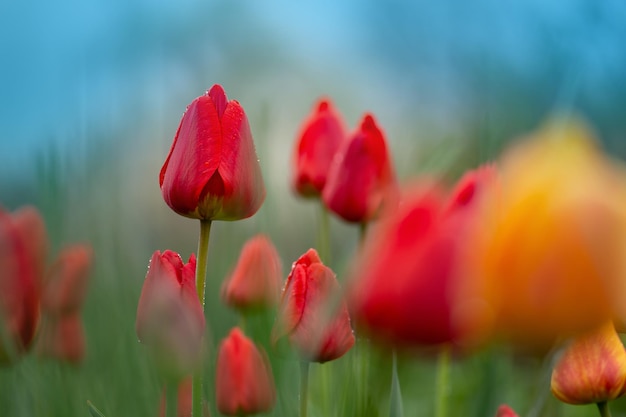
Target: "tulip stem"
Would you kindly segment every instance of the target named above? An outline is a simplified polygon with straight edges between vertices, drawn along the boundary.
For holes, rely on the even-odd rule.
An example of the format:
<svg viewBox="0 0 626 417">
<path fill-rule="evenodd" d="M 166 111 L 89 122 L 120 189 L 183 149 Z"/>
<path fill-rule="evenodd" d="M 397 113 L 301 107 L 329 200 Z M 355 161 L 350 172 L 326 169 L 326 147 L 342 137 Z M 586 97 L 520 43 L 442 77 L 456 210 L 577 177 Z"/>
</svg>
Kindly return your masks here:
<svg viewBox="0 0 626 417">
<path fill-rule="evenodd" d="M 301 361 L 300 364 L 300 417 L 306 417 L 307 415 L 308 396 L 309 374 L 309 361 Z"/>
<path fill-rule="evenodd" d="M 178 390 L 177 383 L 173 381 L 169 381 L 166 385 L 166 417 L 177 417 L 177 410 Z"/>
<path fill-rule="evenodd" d="M 331 261 L 330 256 L 330 217 L 328 211 L 322 202 L 320 202 L 320 219 L 318 233 L 318 252 L 320 257 L 324 264 L 330 265 Z"/>
<path fill-rule="evenodd" d="M 446 417 L 447 413 L 447 400 L 449 388 L 450 364 L 450 355 L 451 357 L 450 346 L 442 346 L 438 359 L 437 368 L 436 390 L 435 417 Z"/>
<path fill-rule="evenodd" d="M 390 417 L 404 417 L 403 404 L 398 373 L 397 358 L 397 354 L 395 350 L 393 350 L 392 355 L 392 376 L 390 398 L 390 411 L 389 413 Z"/>
<path fill-rule="evenodd" d="M 359 223 L 359 244 L 362 246 L 365 240 L 365 239 L 367 232 L 368 227 L 368 223 L 364 221 L 364 222 Z"/>
<path fill-rule="evenodd" d="M 204 311 L 205 303 L 205 295 L 206 277 L 208 257 L 209 240 L 211 227 L 211 220 L 204 220 L 200 220 L 200 232 L 198 244 L 196 272 L 196 283 L 198 296 Z"/>
<path fill-rule="evenodd" d="M 601 417 L 611 417 L 611 415 L 607 401 L 602 401 L 604 402 L 598 402 L 597 405 L 598 409 L 600 413 Z"/>
<path fill-rule="evenodd" d="M 205 306 L 205 297 L 206 277 L 208 258 L 208 252 L 211 224 L 211 220 L 204 219 L 200 221 L 200 232 L 198 244 L 196 271 L 196 284 L 198 297 L 204 312 Z M 192 385 L 192 417 L 202 417 L 202 375 L 201 371 L 197 371 L 193 376 Z"/>
</svg>

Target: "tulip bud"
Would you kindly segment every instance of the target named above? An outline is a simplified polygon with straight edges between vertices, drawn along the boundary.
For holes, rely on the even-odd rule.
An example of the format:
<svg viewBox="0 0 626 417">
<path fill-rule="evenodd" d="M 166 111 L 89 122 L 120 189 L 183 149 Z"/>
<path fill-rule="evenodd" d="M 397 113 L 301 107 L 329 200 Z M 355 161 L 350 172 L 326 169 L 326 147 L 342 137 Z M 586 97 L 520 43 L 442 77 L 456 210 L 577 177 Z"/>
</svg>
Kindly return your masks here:
<svg viewBox="0 0 626 417">
<path fill-rule="evenodd" d="M 37 341 L 36 351 L 38 355 L 63 360 L 76 364 L 82 361 L 85 353 L 85 337 L 80 312 L 85 297 L 92 259 L 92 251 L 90 247 L 83 245 L 77 245 L 65 249 L 61 252 L 47 274 L 43 287 L 41 305 L 44 318 Z"/>
<path fill-rule="evenodd" d="M 316 104 L 316 108 L 303 124 L 296 146 L 293 159 L 294 173 L 293 186 L 296 192 L 304 197 L 316 197 L 320 196 L 327 180 L 328 171 L 334 158 L 345 138 L 345 131 L 344 124 L 339 114 L 328 99 L 322 99 Z"/>
<path fill-rule="evenodd" d="M 626 351 L 614 328 L 613 324 L 609 322 L 596 330 L 582 335 L 572 341 L 559 360 L 552 373 L 551 386 L 552 393 L 561 401 L 571 404 L 586 404 L 604 402 L 615 399 L 623 394 L 626 381 Z"/>
<path fill-rule="evenodd" d="M 271 368 L 267 358 L 262 351 L 259 351 L 253 342 L 245 336 L 239 328 L 234 328 L 220 346 L 217 360 L 216 379 L 216 397 L 217 407 L 220 413 L 231 416 L 247 415 L 266 412 L 271 410 L 275 402 L 276 393 Z"/>
<path fill-rule="evenodd" d="M 265 235 L 259 235 L 247 241 L 242 250 L 236 266 L 230 277 L 224 284 L 222 288 L 222 298 L 225 303 L 237 309 L 243 310 L 267 307 L 271 307 L 277 304 L 280 292 L 282 278 L 281 263 L 279 255 L 271 241 Z"/>
<path fill-rule="evenodd" d="M 503 404 L 499 406 L 498 411 L 497 409 L 496 417 L 518 417 L 518 414 L 513 411 L 508 405 Z"/>
<path fill-rule="evenodd" d="M 158 250 L 153 254 L 140 297 L 137 310 L 136 329 L 140 341 L 148 346 L 153 354 L 159 367 L 167 376 L 176 377 L 192 373 L 201 362 L 202 354 L 202 340 L 205 328 L 205 320 L 202 307 L 196 293 L 195 276 L 196 260 L 193 254 L 185 265 L 179 255 L 168 250 L 161 254 Z"/>
<path fill-rule="evenodd" d="M 177 213 L 192 218 L 212 220 L 237 220 L 252 216 L 260 207 L 265 197 L 265 189 L 247 117 L 241 105 L 235 100 L 228 101 L 223 88 L 219 85 L 215 85 L 206 94 L 195 99 L 189 106 L 183 116 L 168 156 L 161 170 L 159 181 L 163 196 L 167 204 Z"/>
<path fill-rule="evenodd" d="M 9 363 L 16 359 L 17 355 L 29 348 L 34 336 L 39 320 L 39 310 L 40 288 L 44 269 L 48 243 L 44 222 L 37 210 L 31 207 L 25 207 L 11 214 L 0 209 L 0 364 Z"/>
<path fill-rule="evenodd" d="M 323 192 L 323 200 L 327 207 L 333 212 L 348 222 L 366 222 L 372 219 L 379 211 L 385 201 L 393 200 L 395 196 L 396 185 L 385 138 L 382 132 L 377 125 L 372 115 L 366 114 L 356 132 L 343 145 L 333 163 L 328 174 L 328 180 Z"/>
<path fill-rule="evenodd" d="M 272 333 L 273 342 L 286 335 L 291 344 L 295 346 L 303 358 L 310 361 L 323 363 L 341 357 L 354 345 L 355 339 L 350 323 L 350 319 L 345 301 L 339 298 L 341 294 L 341 290 L 334 274 L 331 269 L 323 265 L 315 249 L 310 249 L 294 263 L 282 293 L 277 320 Z"/>
</svg>

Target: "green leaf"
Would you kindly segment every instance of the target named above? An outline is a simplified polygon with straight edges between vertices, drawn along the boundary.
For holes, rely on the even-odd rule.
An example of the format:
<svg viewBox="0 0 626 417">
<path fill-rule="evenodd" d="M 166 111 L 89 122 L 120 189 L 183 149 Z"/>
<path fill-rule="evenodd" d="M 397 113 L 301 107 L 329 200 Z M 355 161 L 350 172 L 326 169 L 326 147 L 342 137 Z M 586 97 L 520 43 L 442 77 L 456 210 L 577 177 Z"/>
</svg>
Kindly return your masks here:
<svg viewBox="0 0 626 417">
<path fill-rule="evenodd" d="M 103 413 L 101 412 L 88 400 L 87 403 L 91 417 L 105 417 Z"/>
</svg>

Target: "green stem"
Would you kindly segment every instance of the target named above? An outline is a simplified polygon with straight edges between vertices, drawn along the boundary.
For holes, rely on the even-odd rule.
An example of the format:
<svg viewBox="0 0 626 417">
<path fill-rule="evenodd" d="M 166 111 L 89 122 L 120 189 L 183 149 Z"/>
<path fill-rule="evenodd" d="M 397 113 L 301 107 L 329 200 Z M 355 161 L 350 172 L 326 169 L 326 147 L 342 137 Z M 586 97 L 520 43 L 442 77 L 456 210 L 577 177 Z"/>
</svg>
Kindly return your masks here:
<svg viewBox="0 0 626 417">
<path fill-rule="evenodd" d="M 397 368 L 397 355 L 395 349 L 392 354 L 392 377 L 390 399 L 390 417 L 403 417 L 403 405 L 401 392 L 400 385 Z"/>
<path fill-rule="evenodd" d="M 309 362 L 303 360 L 300 364 L 300 417 L 307 417 L 308 394 L 309 374 Z"/>
<path fill-rule="evenodd" d="M 331 261 L 330 256 L 330 217 L 328 211 L 321 200 L 320 202 L 320 219 L 318 231 L 318 253 L 321 259 L 326 265 L 330 265 Z"/>
<path fill-rule="evenodd" d="M 367 234 L 368 224 L 367 222 L 362 222 L 360 223 L 359 224 L 359 245 L 362 246 L 365 240 L 366 234 Z"/>
<path fill-rule="evenodd" d="M 437 368 L 436 392 L 435 417 L 446 417 L 447 413 L 447 403 L 449 387 L 450 365 L 450 358 L 451 354 L 449 346 L 443 346 L 439 354 Z"/>
<path fill-rule="evenodd" d="M 601 417 L 611 417 L 611 415 L 607 401 L 603 401 L 605 402 L 601 402 L 597 403 L 597 406 L 600 413 Z"/>
<path fill-rule="evenodd" d="M 208 258 L 208 252 L 211 224 L 211 220 L 200 220 L 200 232 L 198 244 L 196 271 L 196 283 L 198 296 L 204 312 L 205 306 L 205 296 L 206 278 Z M 198 371 L 193 375 L 192 386 L 192 417 L 202 417 L 202 372 Z"/>
<path fill-rule="evenodd" d="M 166 385 L 166 417 L 177 417 L 178 387 L 176 382 L 168 382 Z"/>
</svg>

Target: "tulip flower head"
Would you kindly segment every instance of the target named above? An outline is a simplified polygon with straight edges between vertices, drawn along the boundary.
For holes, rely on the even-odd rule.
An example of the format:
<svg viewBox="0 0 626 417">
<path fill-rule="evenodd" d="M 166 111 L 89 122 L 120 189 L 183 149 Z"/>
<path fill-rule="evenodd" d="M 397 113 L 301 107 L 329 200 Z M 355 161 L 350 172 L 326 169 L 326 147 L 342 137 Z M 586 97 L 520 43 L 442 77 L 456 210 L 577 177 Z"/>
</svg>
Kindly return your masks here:
<svg viewBox="0 0 626 417">
<path fill-rule="evenodd" d="M 348 222 L 362 223 L 371 220 L 379 211 L 386 200 L 394 199 L 396 185 L 385 137 L 371 114 L 366 114 L 357 130 L 343 145 L 333 163 L 328 174 L 328 179 L 323 191 L 323 200 L 327 207 L 333 212 Z"/>
<path fill-rule="evenodd" d="M 322 263 L 315 249 L 310 249 L 294 263 L 283 290 L 280 303 L 278 316 L 272 334 L 272 338 L 275 342 L 280 338 L 286 336 L 303 358 L 310 361 L 322 363 L 339 358 L 353 346 L 355 339 L 350 323 L 350 319 L 345 301 L 341 299 L 338 306 L 334 306 L 341 294 L 340 288 L 333 271 Z"/>
<path fill-rule="evenodd" d="M 484 333 L 474 319 L 473 303 L 464 300 L 458 289 L 463 286 L 462 259 L 461 253 L 467 242 L 466 237 L 468 228 L 475 215 L 477 198 L 484 190 L 494 186 L 496 176 L 493 167 L 485 167 L 467 174 L 461 180 L 452 194 L 448 195 L 443 187 L 435 182 L 424 180 L 408 187 L 404 192 L 399 208 L 382 215 L 379 227 L 366 240 L 362 255 L 356 261 L 351 274 L 349 298 L 356 321 L 361 324 L 379 341 L 398 347 L 436 346 L 443 344 L 465 345 L 477 343 Z"/>
<path fill-rule="evenodd" d="M 36 351 L 41 356 L 55 358 L 77 364 L 85 357 L 85 341 L 84 330 L 80 314 L 87 288 L 87 284 L 93 256 L 91 248 L 84 245 L 76 245 L 64 249 L 59 255 L 47 274 L 43 287 L 41 304 L 43 321 L 37 341 Z"/>
<path fill-rule="evenodd" d="M 277 304 L 282 280 L 281 261 L 276 249 L 270 240 L 265 235 L 257 235 L 245 243 L 236 266 L 230 277 L 224 284 L 222 288 L 222 298 L 226 304 L 240 310 L 245 310 L 258 308 L 271 307 Z"/>
<path fill-rule="evenodd" d="M 486 195 L 467 246 L 468 259 L 466 273 L 472 276 L 473 288 L 466 288 L 466 296 L 480 301 L 493 322 L 494 328 L 502 338 L 520 348 L 544 352 L 557 341 L 592 329 L 617 315 L 615 305 L 624 306 L 624 300 L 614 305 L 612 294 L 619 297 L 624 291 L 618 288 L 623 279 L 623 249 L 626 244 L 626 178 L 595 146 L 588 131 L 579 124 L 569 123 L 549 126 L 532 137 L 521 142 L 505 154 L 499 166 L 501 185 L 497 191 Z"/>
<path fill-rule="evenodd" d="M 293 187 L 298 194 L 304 197 L 319 197 L 326 183 L 329 169 L 334 158 L 345 139 L 346 134 L 343 121 L 329 99 L 321 99 L 317 103 L 313 112 L 303 124 L 296 146 L 293 159 L 294 172 Z"/>
<path fill-rule="evenodd" d="M 178 377 L 192 373 L 201 362 L 202 354 L 202 339 L 205 327 L 205 320 L 202 307 L 196 293 L 195 276 L 196 259 L 193 254 L 185 265 L 179 255 L 168 250 L 161 254 L 158 250 L 152 256 L 139 301 L 137 311 L 136 330 L 140 341 L 149 347 L 162 371 L 169 376 Z"/>
<path fill-rule="evenodd" d="M 255 414 L 270 411 L 274 405 L 276 397 L 274 382 L 270 365 L 264 352 L 260 351 L 251 340 L 247 338 L 239 328 L 234 328 L 220 346 L 218 355 L 215 386 L 217 407 L 220 412 L 225 415 L 234 416 Z"/>
<path fill-rule="evenodd" d="M 504 404 L 500 405 L 496 413 L 496 417 L 518 417 L 518 414 L 511 408 L 508 405 Z"/>
<path fill-rule="evenodd" d="M 552 393 L 561 401 L 571 404 L 589 404 L 610 401 L 624 394 L 624 386 L 626 382 L 626 351 L 612 323 L 610 322 L 595 330 L 575 338 L 566 349 L 553 370 L 551 384 Z"/>
<path fill-rule="evenodd" d="M 247 117 L 241 105 L 235 100 L 228 100 L 221 85 L 215 85 L 206 94 L 195 99 L 189 106 L 183 116 L 168 156 L 161 170 L 159 181 L 163 196 L 167 204 L 177 213 L 187 217 L 211 220 L 237 220 L 252 216 L 260 207 L 265 197 L 265 189 Z"/>
<path fill-rule="evenodd" d="M 38 211 L 31 207 L 25 207 L 13 213 L 8 213 L 0 208 L 0 364 L 11 363 L 16 359 L 18 354 L 29 348 L 33 339 L 39 321 L 40 311 L 40 287 L 44 272 L 48 241 L 44 222 Z"/>
</svg>

